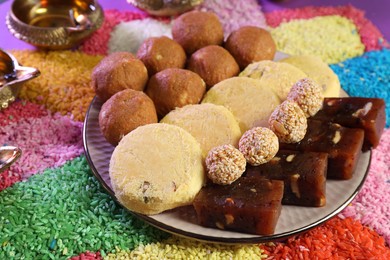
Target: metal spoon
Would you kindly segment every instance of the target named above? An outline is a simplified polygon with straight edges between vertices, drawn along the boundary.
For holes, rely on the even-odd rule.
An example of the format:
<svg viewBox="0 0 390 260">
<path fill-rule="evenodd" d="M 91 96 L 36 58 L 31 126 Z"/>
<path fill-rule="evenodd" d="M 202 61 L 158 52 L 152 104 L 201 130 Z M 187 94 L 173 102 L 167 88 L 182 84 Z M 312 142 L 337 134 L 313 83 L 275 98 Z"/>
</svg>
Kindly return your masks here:
<svg viewBox="0 0 390 260">
<path fill-rule="evenodd" d="M 0 172 L 2 172 L 12 165 L 17 159 L 21 156 L 22 152 L 20 148 L 12 146 L 4 146 L 0 147 Z"/>
</svg>

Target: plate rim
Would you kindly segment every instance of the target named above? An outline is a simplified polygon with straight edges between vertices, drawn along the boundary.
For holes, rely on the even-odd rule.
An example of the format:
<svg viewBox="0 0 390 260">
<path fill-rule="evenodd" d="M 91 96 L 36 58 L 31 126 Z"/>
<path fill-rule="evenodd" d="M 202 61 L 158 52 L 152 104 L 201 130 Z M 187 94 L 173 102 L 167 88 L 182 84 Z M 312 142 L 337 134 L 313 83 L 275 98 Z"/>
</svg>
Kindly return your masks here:
<svg viewBox="0 0 390 260">
<path fill-rule="evenodd" d="M 119 206 L 123 208 L 128 212 L 140 219 L 155 227 L 168 233 L 203 242 L 211 243 L 234 244 L 253 244 L 283 241 L 289 238 L 306 232 L 324 223 L 338 214 L 356 197 L 365 182 L 370 170 L 372 158 L 372 150 L 366 151 L 369 153 L 368 164 L 362 179 L 354 191 L 347 200 L 338 206 L 333 212 L 314 222 L 301 228 L 292 230 L 274 235 L 255 235 L 252 237 L 234 238 L 222 237 L 212 237 L 205 235 L 186 231 L 158 221 L 148 216 L 131 211 L 121 204 L 116 197 L 114 192 L 103 179 L 96 168 L 90 155 L 89 150 L 87 136 L 88 121 L 90 116 L 90 112 L 95 102 L 102 102 L 95 95 L 88 108 L 83 125 L 83 142 L 84 154 L 93 174 L 97 179 L 104 189 Z"/>
</svg>

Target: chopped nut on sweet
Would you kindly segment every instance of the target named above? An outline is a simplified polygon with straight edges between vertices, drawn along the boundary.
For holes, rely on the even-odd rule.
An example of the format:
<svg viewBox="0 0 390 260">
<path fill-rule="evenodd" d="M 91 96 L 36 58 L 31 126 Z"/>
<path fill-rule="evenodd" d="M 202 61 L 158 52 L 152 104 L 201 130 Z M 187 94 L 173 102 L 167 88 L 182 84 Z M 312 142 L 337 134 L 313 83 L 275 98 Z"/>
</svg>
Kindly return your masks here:
<svg viewBox="0 0 390 260">
<path fill-rule="evenodd" d="M 255 127 L 245 132 L 241 138 L 239 142 L 239 149 L 244 156 L 248 163 L 255 166 L 265 163 L 271 160 L 275 155 L 279 149 L 278 137 L 270 129 L 263 127 Z"/>
<path fill-rule="evenodd" d="M 304 78 L 295 83 L 292 87 L 286 99 L 296 102 L 303 111 L 306 117 L 314 116 L 321 108 L 323 103 L 324 97 L 323 92 L 321 86 L 316 83 L 312 80 L 308 78 Z"/>
<path fill-rule="evenodd" d="M 290 100 L 286 100 L 274 110 L 269 119 L 269 124 L 270 128 L 278 137 L 280 142 L 287 143 L 295 143 L 301 141 L 304 137 L 306 133 L 307 127 L 307 121 L 306 117 L 304 113 L 297 103 Z"/>
<path fill-rule="evenodd" d="M 243 173 L 245 171 L 246 163 L 244 156 L 238 149 L 231 145 L 222 145 L 213 148 L 209 152 L 206 158 L 207 175 L 212 182 L 218 184 L 225 185 L 230 184 L 239 178 Z"/>
</svg>

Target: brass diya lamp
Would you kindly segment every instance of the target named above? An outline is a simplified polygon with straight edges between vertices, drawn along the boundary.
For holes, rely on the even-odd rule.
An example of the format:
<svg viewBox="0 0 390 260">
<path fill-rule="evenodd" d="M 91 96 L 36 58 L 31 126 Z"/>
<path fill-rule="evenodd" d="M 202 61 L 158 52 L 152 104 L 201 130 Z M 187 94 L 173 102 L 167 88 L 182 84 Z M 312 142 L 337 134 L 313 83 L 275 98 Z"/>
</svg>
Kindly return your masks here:
<svg viewBox="0 0 390 260">
<path fill-rule="evenodd" d="M 6 23 L 9 30 L 15 37 L 26 42 L 38 47 L 48 49 L 67 49 L 78 45 L 100 27 L 104 19 L 104 14 L 100 5 L 94 0 L 14 0 L 8 13 L 6 19 Z"/>
<path fill-rule="evenodd" d="M 0 148 L 0 173 L 7 169 L 8 168 L 21 156 L 22 152 L 20 148 L 12 146 L 3 146 L 1 147 Z"/>
<path fill-rule="evenodd" d="M 190 10 L 196 6 L 201 4 L 204 0 L 127 0 L 127 2 L 153 15 L 160 16 L 170 16 L 183 13 Z"/>
<path fill-rule="evenodd" d="M 19 93 L 22 85 L 24 82 L 40 75 L 40 71 L 36 68 L 28 67 L 21 66 L 13 56 L 5 51 L 0 49 L 0 110 L 8 107 L 9 104 L 15 100 Z"/>
</svg>

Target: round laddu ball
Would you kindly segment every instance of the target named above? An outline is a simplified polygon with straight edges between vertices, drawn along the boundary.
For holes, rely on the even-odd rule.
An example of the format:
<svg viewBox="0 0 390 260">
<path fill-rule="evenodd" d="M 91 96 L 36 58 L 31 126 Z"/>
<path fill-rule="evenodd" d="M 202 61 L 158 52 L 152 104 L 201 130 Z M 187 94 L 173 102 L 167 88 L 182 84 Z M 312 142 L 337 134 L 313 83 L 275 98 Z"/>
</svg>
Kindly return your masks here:
<svg viewBox="0 0 390 260">
<path fill-rule="evenodd" d="M 236 76 L 240 72 L 239 67 L 237 63 L 233 57 L 227 50 L 220 46 L 214 45 L 209 45 L 198 50 L 192 54 L 188 62 L 187 70 L 188 69 L 195 72 L 202 77 L 205 82 L 208 89 L 225 79 L 230 78 Z"/>
<path fill-rule="evenodd" d="M 139 126 L 158 122 L 156 110 L 152 100 L 143 92 L 127 89 L 117 93 L 114 95 L 104 103 L 99 113 L 99 125 L 102 133 L 107 141 L 113 145 L 116 146 L 124 136 Z"/>
<path fill-rule="evenodd" d="M 286 99 L 296 102 L 300 107 L 305 114 L 306 117 L 310 117 L 313 116 L 322 108 L 324 97 L 321 86 L 312 80 L 308 78 L 304 78 L 295 83 L 292 87 Z"/>
<path fill-rule="evenodd" d="M 245 132 L 240 139 L 239 144 L 239 149 L 244 156 L 247 162 L 252 165 L 255 166 L 265 163 L 269 161 L 275 156 L 279 149 L 279 143 L 278 138 L 274 132 L 268 128 L 262 127 L 255 127 Z"/>
<path fill-rule="evenodd" d="M 271 115 L 269 119 L 269 126 L 272 131 L 278 136 L 280 142 L 287 143 L 296 143 L 302 140 L 306 134 L 307 128 L 307 121 L 306 117 L 304 113 L 297 103 L 290 100 L 286 100 L 277 107 Z"/>
<path fill-rule="evenodd" d="M 244 26 L 237 30 L 232 32 L 227 39 L 224 46 L 233 56 L 239 64 L 241 70 L 243 70 L 245 67 L 254 62 L 264 60 L 273 60 L 276 52 L 276 45 L 270 33 L 266 30 L 258 27 L 252 26 Z"/>
<path fill-rule="evenodd" d="M 141 45 L 137 52 L 137 56 L 145 65 L 148 71 L 149 76 L 168 68 L 184 68 L 186 61 L 186 54 L 183 48 L 175 41 L 165 36 L 159 37 L 151 37 L 145 40 Z"/>
<path fill-rule="evenodd" d="M 150 78 L 146 89 L 146 93 L 153 101 L 156 107 L 158 116 L 162 118 L 164 116 L 172 110 L 176 108 L 191 104 L 198 104 L 201 100 L 206 90 L 206 86 L 205 83 L 199 75 L 191 71 L 183 69 L 171 68 L 157 73 Z"/>
<path fill-rule="evenodd" d="M 146 68 L 142 61 L 134 57 L 131 53 L 123 52 L 117 52 L 105 57 L 97 64 L 93 70 L 91 78 L 92 78 L 92 85 L 96 94 L 103 102 L 107 100 L 116 93 L 125 89 L 131 89 L 141 91 L 143 91 L 148 80 L 148 73 Z"/>
<path fill-rule="evenodd" d="M 172 29 L 172 33 L 173 39 L 177 41 L 184 49 L 188 55 L 193 53 L 197 50 L 209 45 L 221 45 L 224 39 L 224 35 L 223 28 L 219 19 L 215 14 L 211 12 L 191 11 L 181 15 L 173 21 Z"/>
<path fill-rule="evenodd" d="M 231 145 L 223 145 L 212 148 L 209 152 L 207 156 L 205 161 L 207 170 L 207 175 L 210 180 L 214 183 L 222 185 L 227 185 L 232 183 L 238 179 L 244 173 L 246 166 L 246 161 L 242 153 L 238 149 Z"/>
</svg>

